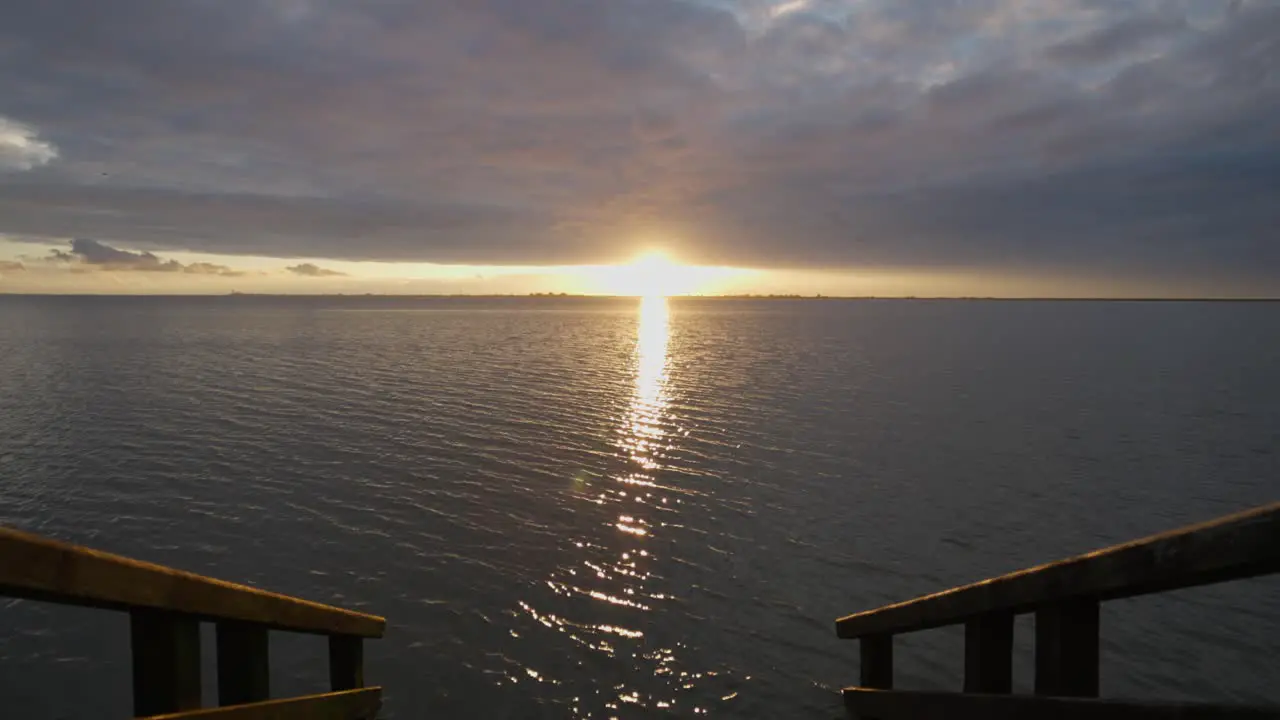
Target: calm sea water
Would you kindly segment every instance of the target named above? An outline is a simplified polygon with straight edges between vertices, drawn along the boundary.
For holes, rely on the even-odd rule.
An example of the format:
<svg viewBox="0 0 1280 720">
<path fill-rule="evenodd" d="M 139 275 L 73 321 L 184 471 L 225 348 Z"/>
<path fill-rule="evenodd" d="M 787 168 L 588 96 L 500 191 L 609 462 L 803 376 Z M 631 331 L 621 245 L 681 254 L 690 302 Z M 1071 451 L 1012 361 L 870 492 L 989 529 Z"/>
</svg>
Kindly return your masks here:
<svg viewBox="0 0 1280 720">
<path fill-rule="evenodd" d="M 367 677 L 386 686 L 385 717 L 635 717 L 639 716 L 830 717 L 840 714 L 836 689 L 857 679 L 857 647 L 834 638 L 835 617 L 1280 498 L 1280 304 L 650 300 L 165 299 L 0 297 L 0 523 L 153 561 L 387 616 L 387 637 L 367 644 Z M 1103 609 L 1103 693 L 1116 696 L 1251 702 L 1280 702 L 1280 583 L 1265 579 L 1108 604 Z M 0 600 L 0 696 L 14 717 L 123 717 L 129 709 L 127 620 L 117 614 Z M 937 630 L 901 638 L 896 675 L 904 688 L 959 688 L 963 631 Z M 273 687 L 278 694 L 325 690 L 324 640 L 273 634 Z M 1030 686 L 1031 625 L 1018 622 L 1018 686 Z"/>
</svg>

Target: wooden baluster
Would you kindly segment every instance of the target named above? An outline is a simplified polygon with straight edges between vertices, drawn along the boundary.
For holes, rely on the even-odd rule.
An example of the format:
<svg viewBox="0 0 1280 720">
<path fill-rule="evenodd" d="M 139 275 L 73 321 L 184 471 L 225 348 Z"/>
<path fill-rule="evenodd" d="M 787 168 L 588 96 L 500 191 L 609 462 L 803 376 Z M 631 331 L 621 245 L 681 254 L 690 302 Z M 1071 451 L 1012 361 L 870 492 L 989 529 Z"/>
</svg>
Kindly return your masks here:
<svg viewBox="0 0 1280 720">
<path fill-rule="evenodd" d="M 134 716 L 146 716 L 201 708 L 201 683 L 199 622 L 192 617 L 164 611 L 144 609 L 130 610 Z"/>
<path fill-rule="evenodd" d="M 269 673 L 269 646 L 268 631 L 265 627 L 231 621 L 216 623 L 218 696 L 219 706 L 245 704 L 267 700 L 270 696 Z"/>
<path fill-rule="evenodd" d="M 330 684 L 333 691 L 353 689 L 364 687 L 363 666 L 363 650 L 362 637 L 335 635 L 329 637 Z"/>
<path fill-rule="evenodd" d="M 888 634 L 867 635 L 860 639 L 860 655 L 861 659 L 860 678 L 860 686 L 866 688 L 891 689 L 893 680 L 893 636 Z"/>
<path fill-rule="evenodd" d="M 1040 695 L 1084 697 L 1097 697 L 1099 692 L 1099 604 L 1097 600 L 1077 600 L 1041 608 L 1036 612 L 1035 677 L 1035 694 Z"/>
<path fill-rule="evenodd" d="M 965 660 L 964 693 L 1010 693 L 1012 689 L 1012 651 L 1014 614 L 1007 612 L 984 614 L 965 623 Z"/>
<path fill-rule="evenodd" d="M 860 637 L 860 688 L 891 689 L 893 678 L 893 636 L 889 634 L 874 634 Z M 861 720 L 878 720 L 874 716 L 855 715 L 852 707 L 846 704 L 847 710 L 852 717 L 857 717 Z"/>
</svg>

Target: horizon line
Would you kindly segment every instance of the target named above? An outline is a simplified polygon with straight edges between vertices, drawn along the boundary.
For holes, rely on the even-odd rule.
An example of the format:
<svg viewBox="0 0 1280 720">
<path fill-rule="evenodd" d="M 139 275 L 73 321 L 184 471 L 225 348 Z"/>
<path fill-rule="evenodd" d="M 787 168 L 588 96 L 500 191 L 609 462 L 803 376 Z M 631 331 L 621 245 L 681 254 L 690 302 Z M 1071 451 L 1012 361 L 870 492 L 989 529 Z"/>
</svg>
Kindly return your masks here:
<svg viewBox="0 0 1280 720">
<path fill-rule="evenodd" d="M 661 296 L 670 299 L 721 300 L 804 300 L 813 301 L 836 300 L 964 301 L 1109 302 L 1280 302 L 1280 296 L 981 296 L 955 295 L 873 295 L 728 294 L 678 294 Z M 330 298 L 359 299 L 388 298 L 413 299 L 453 299 L 462 298 L 485 299 L 639 299 L 652 296 L 541 292 L 527 293 L 259 293 L 241 292 L 219 293 L 73 293 L 8 292 L 0 290 L 0 297 L 109 297 L 132 298 L 292 298 L 307 299 Z"/>
</svg>

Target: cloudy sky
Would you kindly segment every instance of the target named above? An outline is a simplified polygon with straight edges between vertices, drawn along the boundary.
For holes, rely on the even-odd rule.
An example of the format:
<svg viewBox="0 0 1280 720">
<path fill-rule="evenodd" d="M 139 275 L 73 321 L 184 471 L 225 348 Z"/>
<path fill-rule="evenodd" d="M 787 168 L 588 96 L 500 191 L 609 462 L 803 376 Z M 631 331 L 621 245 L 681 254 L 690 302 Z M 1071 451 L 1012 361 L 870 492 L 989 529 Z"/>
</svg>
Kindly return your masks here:
<svg viewBox="0 0 1280 720">
<path fill-rule="evenodd" d="M 685 263 L 755 269 L 714 290 L 894 294 L 1280 295 L 1280 0 L 237 0 L 0 0 L 0 291 L 505 292 L 580 290 L 574 267 L 622 262 L 654 247 Z"/>
</svg>

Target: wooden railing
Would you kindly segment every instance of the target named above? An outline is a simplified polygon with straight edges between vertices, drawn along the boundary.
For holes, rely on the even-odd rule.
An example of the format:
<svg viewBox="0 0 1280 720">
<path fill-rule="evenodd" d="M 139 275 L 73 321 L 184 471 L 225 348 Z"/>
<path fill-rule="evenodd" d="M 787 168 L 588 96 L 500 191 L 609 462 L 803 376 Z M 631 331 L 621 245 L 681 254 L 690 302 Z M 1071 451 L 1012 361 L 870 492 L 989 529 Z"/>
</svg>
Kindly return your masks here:
<svg viewBox="0 0 1280 720">
<path fill-rule="evenodd" d="M 983 718 L 1280 718 L 1280 708 L 1227 707 L 1196 704 L 1161 704 L 1099 700 L 1099 604 L 1105 601 L 1280 572 L 1280 507 L 1277 503 L 1223 518 L 916 599 L 837 619 L 837 637 L 860 640 L 861 670 L 860 685 L 842 691 L 850 716 L 882 719 Z M 965 627 L 964 693 L 893 691 L 893 635 L 963 623 Z M 1035 654 L 1034 695 L 1012 695 L 1012 652 L 1014 616 L 1035 613 Z"/>
<path fill-rule="evenodd" d="M 368 720 L 376 717 L 381 701 L 381 687 L 364 688 L 362 639 L 382 637 L 386 623 L 383 618 L 324 605 L 55 541 L 15 530 L 0 528 L 0 596 L 126 612 L 130 614 L 134 716 L 157 718 L 207 718 L 221 720 L 283 720 L 321 718 L 328 720 Z M 330 693 L 269 701 L 268 636 L 269 630 L 328 635 Z M 218 708 L 201 709 L 200 624 L 212 621 L 216 628 Z"/>
</svg>

